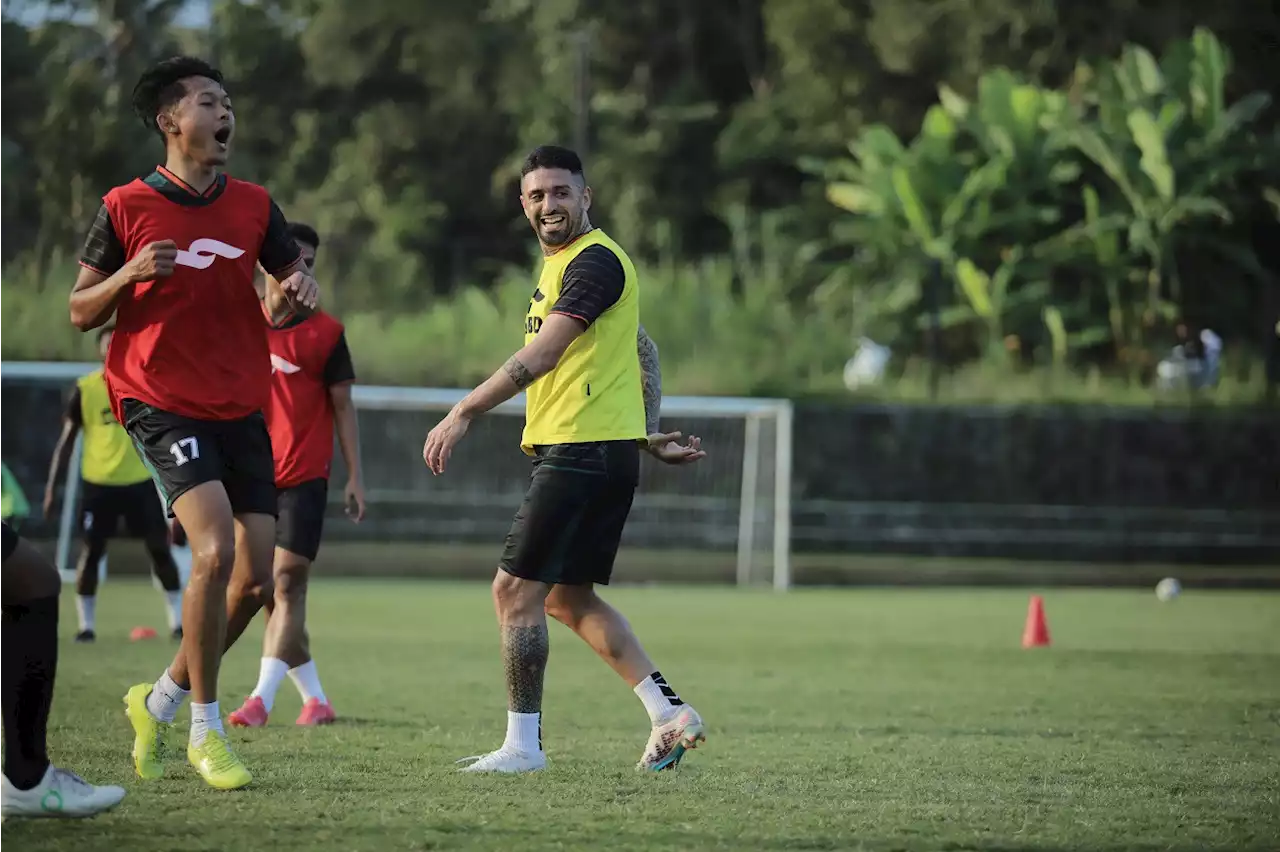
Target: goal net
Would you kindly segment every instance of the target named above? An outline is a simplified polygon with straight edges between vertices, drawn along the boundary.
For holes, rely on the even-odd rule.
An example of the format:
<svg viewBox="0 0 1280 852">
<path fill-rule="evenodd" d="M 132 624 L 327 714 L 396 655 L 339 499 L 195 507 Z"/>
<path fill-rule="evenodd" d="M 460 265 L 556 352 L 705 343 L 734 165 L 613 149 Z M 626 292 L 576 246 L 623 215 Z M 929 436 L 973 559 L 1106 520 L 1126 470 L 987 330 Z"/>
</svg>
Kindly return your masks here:
<svg viewBox="0 0 1280 852">
<path fill-rule="evenodd" d="M 661 428 L 701 437 L 708 457 L 691 466 L 667 466 L 645 456 L 641 468 L 641 481 L 624 535 L 615 576 L 618 582 L 658 582 L 668 580 L 717 580 L 785 589 L 790 586 L 790 524 L 792 405 L 785 400 L 708 397 L 666 397 L 663 402 Z M 378 545 L 423 544 L 423 560 L 458 558 L 470 550 L 489 571 L 495 563 L 532 468 L 519 447 L 524 411 L 523 395 L 511 400 L 473 423 L 466 438 L 455 450 L 445 475 L 434 477 L 421 461 L 421 450 L 427 432 L 467 392 L 462 390 L 357 385 L 353 393 L 360 414 L 361 448 L 369 513 L 360 526 L 338 522 L 345 473 L 340 454 L 335 451 L 326 542 L 366 542 L 372 554 Z M 1 369 L 6 386 L 13 380 L 64 388 L 97 364 L 5 362 Z M 57 566 L 64 571 L 74 567 L 79 461 L 79 445 L 68 471 L 57 536 Z"/>
<path fill-rule="evenodd" d="M 624 535 L 619 560 L 618 581 L 645 581 L 683 578 L 736 580 L 740 584 L 770 584 L 782 590 L 790 585 L 791 403 L 782 400 L 670 397 L 663 400 L 662 429 L 701 437 L 707 458 L 691 466 L 667 466 L 646 457 L 642 460 L 641 481 Z M 531 469 L 529 459 L 518 449 L 525 408 L 521 395 L 474 422 L 441 477 L 432 476 L 420 459 L 426 432 L 466 394 L 464 390 L 358 386 L 354 393 L 360 413 L 366 491 L 375 510 L 361 535 L 484 547 L 493 564 L 524 492 Z M 335 459 L 334 484 L 342 482 L 341 458 Z"/>
</svg>

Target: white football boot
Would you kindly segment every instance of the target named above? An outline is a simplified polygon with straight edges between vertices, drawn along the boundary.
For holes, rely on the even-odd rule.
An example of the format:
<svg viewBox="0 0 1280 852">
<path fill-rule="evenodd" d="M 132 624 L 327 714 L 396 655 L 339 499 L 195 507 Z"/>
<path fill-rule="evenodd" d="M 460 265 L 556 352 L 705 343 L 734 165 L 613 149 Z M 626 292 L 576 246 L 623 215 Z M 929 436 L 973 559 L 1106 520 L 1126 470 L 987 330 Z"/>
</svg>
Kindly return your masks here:
<svg viewBox="0 0 1280 852">
<path fill-rule="evenodd" d="M 469 764 L 460 769 L 461 772 L 489 773 L 524 773 L 542 770 L 547 764 L 545 753 L 541 752 L 531 753 L 505 747 L 485 755 L 474 756 L 460 759 L 457 764 Z"/>
<path fill-rule="evenodd" d="M 0 796 L 2 800 L 0 807 L 4 818 L 16 817 L 31 818 L 81 818 L 90 817 L 113 808 L 125 797 L 126 791 L 120 786 L 94 786 L 69 771 L 50 765 L 40 783 L 28 790 L 20 790 L 13 786 L 7 777 L 0 776 Z"/>
<path fill-rule="evenodd" d="M 673 717 L 654 725 L 645 750 L 637 767 L 644 770 L 659 771 L 676 767 L 688 750 L 696 748 L 698 744 L 706 740 L 704 723 L 698 713 L 687 704 L 681 707 Z"/>
</svg>

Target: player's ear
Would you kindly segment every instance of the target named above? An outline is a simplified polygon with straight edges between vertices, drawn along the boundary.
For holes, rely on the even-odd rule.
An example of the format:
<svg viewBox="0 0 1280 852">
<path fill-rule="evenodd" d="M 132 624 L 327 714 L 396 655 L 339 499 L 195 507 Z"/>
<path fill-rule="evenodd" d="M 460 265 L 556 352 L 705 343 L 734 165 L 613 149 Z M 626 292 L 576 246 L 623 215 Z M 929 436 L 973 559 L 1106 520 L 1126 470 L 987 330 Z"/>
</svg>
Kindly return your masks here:
<svg viewBox="0 0 1280 852">
<path fill-rule="evenodd" d="M 587 212 L 590 208 L 592 200 L 592 191 L 590 186 L 584 186 L 583 195 L 583 210 Z"/>
<path fill-rule="evenodd" d="M 169 114 L 165 113 L 160 113 L 155 117 L 156 125 L 163 134 L 170 135 L 175 135 L 178 131 L 177 124 Z"/>
</svg>

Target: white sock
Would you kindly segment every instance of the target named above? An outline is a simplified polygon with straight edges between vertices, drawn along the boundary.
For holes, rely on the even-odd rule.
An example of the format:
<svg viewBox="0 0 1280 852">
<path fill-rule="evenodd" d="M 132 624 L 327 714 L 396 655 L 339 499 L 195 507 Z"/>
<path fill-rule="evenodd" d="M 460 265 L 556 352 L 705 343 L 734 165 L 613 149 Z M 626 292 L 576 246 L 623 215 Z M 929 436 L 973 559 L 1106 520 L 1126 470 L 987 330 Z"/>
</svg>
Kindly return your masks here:
<svg viewBox="0 0 1280 852">
<path fill-rule="evenodd" d="M 191 705 L 192 717 L 190 732 L 190 742 L 199 746 L 205 739 L 207 734 L 212 731 L 225 735 L 220 714 L 218 701 L 203 704 L 194 703 Z"/>
<path fill-rule="evenodd" d="M 537 754 L 542 753 L 540 719 L 540 713 L 533 713 L 527 714 L 508 711 L 508 723 L 506 737 L 503 748 L 517 751 L 527 754 Z"/>
<path fill-rule="evenodd" d="M 96 617 L 95 619 L 96 600 L 96 596 L 90 596 L 78 595 L 76 599 L 76 604 L 79 622 L 80 631 L 91 631 L 95 630 Z"/>
<path fill-rule="evenodd" d="M 165 592 L 169 628 L 172 632 L 182 626 L 182 598 L 183 594 L 181 590 Z"/>
<path fill-rule="evenodd" d="M 655 672 L 635 686 L 634 691 L 643 703 L 652 723 L 656 725 L 669 719 L 676 714 L 683 703 L 679 697 L 667 683 L 660 672 Z"/>
<path fill-rule="evenodd" d="M 311 660 L 287 672 L 289 677 L 298 689 L 304 702 L 314 698 L 324 704 L 328 703 L 321 686 L 314 660 Z"/>
<path fill-rule="evenodd" d="M 262 657 L 260 665 L 260 673 L 258 681 L 251 695 L 260 698 L 269 713 L 272 708 L 276 694 L 288 670 L 288 664 L 283 660 L 271 657 Z"/>
<path fill-rule="evenodd" d="M 147 710 L 153 717 L 162 722 L 169 723 L 173 722 L 182 703 L 190 692 L 180 687 L 171 677 L 167 669 L 155 684 L 151 693 L 146 700 Z"/>
</svg>

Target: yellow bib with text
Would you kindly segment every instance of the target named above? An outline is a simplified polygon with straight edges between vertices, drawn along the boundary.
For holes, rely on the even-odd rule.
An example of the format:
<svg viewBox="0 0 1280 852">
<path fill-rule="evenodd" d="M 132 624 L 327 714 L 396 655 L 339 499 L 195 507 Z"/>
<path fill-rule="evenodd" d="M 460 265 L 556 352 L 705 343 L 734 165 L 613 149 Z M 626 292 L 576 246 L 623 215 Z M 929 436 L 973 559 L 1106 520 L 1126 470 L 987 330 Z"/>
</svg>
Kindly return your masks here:
<svg viewBox="0 0 1280 852">
<path fill-rule="evenodd" d="M 83 439 L 81 474 L 84 481 L 98 485 L 132 485 L 151 479 L 150 474 L 140 458 L 132 440 L 113 415 L 103 371 L 100 369 L 78 379 Z"/>
<path fill-rule="evenodd" d="M 639 321 L 639 298 L 637 278 L 633 264 L 623 250 L 599 229 L 590 231 L 565 248 L 546 258 L 525 321 L 525 344 L 532 342 L 560 296 L 564 273 L 572 260 L 590 246 L 603 245 L 616 255 L 624 269 L 626 283 L 619 299 L 569 346 L 556 366 L 526 389 L 526 422 L 522 438 L 522 450 L 531 455 L 536 445 L 623 440 L 642 440 L 646 435 L 642 381 L 637 348 Z"/>
</svg>

